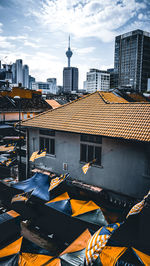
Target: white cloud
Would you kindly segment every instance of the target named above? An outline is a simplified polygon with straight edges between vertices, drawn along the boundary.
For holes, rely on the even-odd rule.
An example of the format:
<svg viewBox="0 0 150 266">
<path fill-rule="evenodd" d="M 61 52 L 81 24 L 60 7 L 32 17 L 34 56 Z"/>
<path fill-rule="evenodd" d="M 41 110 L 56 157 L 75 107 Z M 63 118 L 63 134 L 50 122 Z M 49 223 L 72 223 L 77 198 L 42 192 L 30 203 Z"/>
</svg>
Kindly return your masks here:
<svg viewBox="0 0 150 266">
<path fill-rule="evenodd" d="M 26 26 L 25 24 L 24 28 L 25 30 L 32 31 L 32 28 L 30 26 Z"/>
<path fill-rule="evenodd" d="M 41 47 L 37 44 L 33 42 L 26 40 L 25 39 L 24 44 L 25 46 L 29 46 L 33 48 L 38 48 Z"/>
<path fill-rule="evenodd" d="M 0 48 L 4 49 L 2 48 L 7 49 L 11 49 L 15 47 L 16 46 L 11 43 L 12 42 L 7 41 L 7 37 L 1 36 L 0 37 Z"/>
<path fill-rule="evenodd" d="M 88 54 L 94 51 L 95 49 L 95 47 L 91 46 L 93 47 L 87 47 L 79 49 L 73 49 L 75 50 L 77 54 L 82 55 Z"/>
<path fill-rule="evenodd" d="M 0 33 L 4 32 L 3 31 L 2 26 L 3 28 L 3 25 L 0 21 Z"/>
<path fill-rule="evenodd" d="M 99 0 L 76 0 L 72 1 L 68 0 L 57 0 L 53 1 L 47 0 L 43 3 L 43 8 L 39 11 L 32 11 L 32 14 L 37 17 L 41 24 L 47 26 L 51 32 L 61 31 L 73 34 L 76 38 L 83 37 L 97 37 L 105 42 L 109 42 L 113 39 L 116 34 L 116 30 L 121 27 L 125 25 L 129 20 L 146 8 L 146 4 L 143 2 L 136 2 L 136 0 L 124 0 L 120 1 L 116 0 L 109 0 L 105 1 Z"/>
</svg>

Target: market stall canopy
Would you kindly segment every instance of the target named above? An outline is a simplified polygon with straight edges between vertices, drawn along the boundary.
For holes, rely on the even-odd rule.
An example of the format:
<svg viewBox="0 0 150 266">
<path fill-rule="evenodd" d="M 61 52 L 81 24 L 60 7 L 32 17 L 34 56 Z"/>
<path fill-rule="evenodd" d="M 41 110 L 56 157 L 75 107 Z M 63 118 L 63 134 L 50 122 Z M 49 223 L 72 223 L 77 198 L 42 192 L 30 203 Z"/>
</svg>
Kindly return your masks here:
<svg viewBox="0 0 150 266">
<path fill-rule="evenodd" d="M 50 200 L 49 189 L 50 182 L 49 177 L 50 176 L 40 173 L 36 173 L 34 176 L 28 179 L 12 185 L 12 187 L 25 192 L 29 192 L 33 190 L 32 195 L 33 195 L 45 201 L 46 201 Z"/>
</svg>

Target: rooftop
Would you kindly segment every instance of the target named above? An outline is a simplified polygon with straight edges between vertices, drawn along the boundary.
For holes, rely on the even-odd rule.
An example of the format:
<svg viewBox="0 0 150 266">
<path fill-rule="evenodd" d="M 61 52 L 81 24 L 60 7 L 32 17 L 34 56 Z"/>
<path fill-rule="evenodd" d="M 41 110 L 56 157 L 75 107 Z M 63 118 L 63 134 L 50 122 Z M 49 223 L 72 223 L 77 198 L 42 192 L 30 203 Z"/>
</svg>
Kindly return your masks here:
<svg viewBox="0 0 150 266">
<path fill-rule="evenodd" d="M 61 106 L 57 101 L 52 99 L 51 100 L 47 100 L 46 98 L 46 102 L 54 109 Z"/>
<path fill-rule="evenodd" d="M 23 125 L 29 127 L 41 128 L 50 129 L 69 132 L 91 134 L 96 135 L 100 135 L 110 137 L 121 138 L 129 140 L 145 141 L 146 142 L 150 141 L 150 133 L 149 129 L 150 121 L 150 104 L 148 103 L 127 102 L 123 98 L 118 96 L 111 92 L 95 92 L 72 102 L 64 105 L 56 109 L 47 111 L 23 122 Z"/>
</svg>

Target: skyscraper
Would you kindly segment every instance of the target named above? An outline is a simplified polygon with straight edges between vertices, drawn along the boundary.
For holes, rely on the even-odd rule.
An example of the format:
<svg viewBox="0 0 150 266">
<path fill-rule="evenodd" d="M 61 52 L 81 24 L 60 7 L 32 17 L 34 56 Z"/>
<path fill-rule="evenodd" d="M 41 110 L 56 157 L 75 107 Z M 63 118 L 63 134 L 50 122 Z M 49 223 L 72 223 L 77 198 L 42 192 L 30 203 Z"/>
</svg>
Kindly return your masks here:
<svg viewBox="0 0 150 266">
<path fill-rule="evenodd" d="M 12 83 L 15 84 L 16 82 L 16 63 L 13 63 L 11 68 L 12 70 Z"/>
<path fill-rule="evenodd" d="M 29 69 L 28 65 L 24 65 L 23 68 L 23 85 L 25 88 L 29 88 Z"/>
<path fill-rule="evenodd" d="M 131 89 L 138 92 L 145 91 L 147 88 L 147 81 L 149 77 L 150 79 L 150 33 L 146 32 L 143 31 L 138 29 L 138 30 L 133 31 L 120 35 L 115 38 L 115 48 L 114 73 L 119 76 L 118 77 L 118 86 L 120 89 L 125 88 Z"/>
<path fill-rule="evenodd" d="M 23 84 L 23 74 L 22 63 L 22 59 L 18 59 L 17 61 L 16 59 L 16 83 L 18 84 L 19 83 Z"/>
<path fill-rule="evenodd" d="M 66 55 L 68 59 L 68 67 L 65 67 L 63 70 L 63 86 L 64 92 L 77 92 L 78 90 L 78 68 L 74 67 L 71 67 L 70 65 L 70 61 L 71 57 L 73 54 L 70 47 L 70 35 L 69 37 L 69 41 L 68 50 L 66 51 Z"/>
</svg>

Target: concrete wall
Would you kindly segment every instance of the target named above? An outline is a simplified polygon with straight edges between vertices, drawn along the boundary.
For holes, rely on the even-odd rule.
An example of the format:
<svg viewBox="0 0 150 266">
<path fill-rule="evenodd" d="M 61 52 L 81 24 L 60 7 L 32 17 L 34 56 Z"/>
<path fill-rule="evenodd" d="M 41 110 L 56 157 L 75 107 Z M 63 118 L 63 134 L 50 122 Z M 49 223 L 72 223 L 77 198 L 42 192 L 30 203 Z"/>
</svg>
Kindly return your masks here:
<svg viewBox="0 0 150 266">
<path fill-rule="evenodd" d="M 40 158 L 35 161 L 35 168 L 36 166 L 55 172 L 59 174 L 64 173 L 69 171 L 71 178 L 79 180 L 89 184 L 101 187 L 132 196 L 142 196 L 149 190 L 150 184 L 150 176 L 146 175 L 146 170 L 148 162 L 145 148 L 145 144 L 135 143 L 109 138 L 103 137 L 102 142 L 102 167 L 92 166 L 88 171 L 85 176 L 82 170 L 82 166 L 85 164 L 80 163 L 80 135 L 71 133 L 56 132 L 55 139 L 55 156 L 46 155 L 46 157 Z M 39 130 L 30 130 L 29 136 L 29 140 L 30 156 L 34 150 L 39 150 Z M 68 163 L 68 171 L 63 171 L 63 163 Z"/>
</svg>

